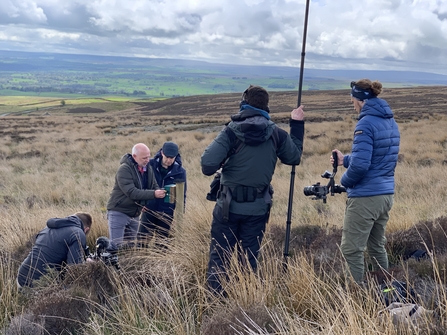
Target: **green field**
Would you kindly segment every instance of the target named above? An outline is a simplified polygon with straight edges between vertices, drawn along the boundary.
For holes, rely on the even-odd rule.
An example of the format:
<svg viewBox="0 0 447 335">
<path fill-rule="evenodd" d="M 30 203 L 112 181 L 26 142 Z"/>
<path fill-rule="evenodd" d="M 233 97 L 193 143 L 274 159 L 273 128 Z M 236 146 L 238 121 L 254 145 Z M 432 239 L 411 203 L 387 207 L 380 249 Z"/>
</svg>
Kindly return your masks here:
<svg viewBox="0 0 447 335">
<path fill-rule="evenodd" d="M 157 59 L 38 53 L 0 51 L 0 95 L 30 95 L 63 98 L 89 96 L 102 97 L 106 96 L 159 97 L 168 97 L 241 92 L 250 84 L 260 85 L 271 91 L 298 90 L 300 69 L 292 67 L 252 66 L 243 66 L 231 64 L 217 64 L 205 62 L 173 59 Z M 304 69 L 303 90 L 328 90 L 348 88 L 351 80 L 367 77 L 377 79 L 391 87 L 447 84 L 447 76 L 415 72 L 348 70 L 340 71 Z"/>
<path fill-rule="evenodd" d="M 242 92 L 251 84 L 263 86 L 269 91 L 298 91 L 300 68 L 263 66 L 243 66 L 171 59 L 155 59 L 56 54 L 9 52 L 0 50 L 0 114 L 37 111 L 60 107 L 59 111 L 78 105 L 95 107 L 100 104 L 104 110 L 115 110 L 117 102 L 124 104 L 131 104 L 139 100 L 163 99 L 175 97 Z M 408 73 L 393 71 L 370 71 L 352 70 L 340 71 L 305 69 L 302 87 L 302 91 L 349 89 L 350 80 L 368 77 L 380 80 L 386 87 L 393 88 L 427 85 L 447 85 L 447 76 L 424 73 Z"/>
<path fill-rule="evenodd" d="M 87 98 L 66 98 L 34 96 L 0 96 L 0 115 L 4 115 L 12 113 L 21 113 L 45 111 L 52 111 L 65 112 L 72 108 L 90 106 L 88 107 L 99 108 L 108 111 L 112 111 L 130 108 L 134 107 L 134 102 L 139 101 L 149 101 L 153 99 L 145 99 L 114 96 L 99 98 L 85 97 Z"/>
</svg>

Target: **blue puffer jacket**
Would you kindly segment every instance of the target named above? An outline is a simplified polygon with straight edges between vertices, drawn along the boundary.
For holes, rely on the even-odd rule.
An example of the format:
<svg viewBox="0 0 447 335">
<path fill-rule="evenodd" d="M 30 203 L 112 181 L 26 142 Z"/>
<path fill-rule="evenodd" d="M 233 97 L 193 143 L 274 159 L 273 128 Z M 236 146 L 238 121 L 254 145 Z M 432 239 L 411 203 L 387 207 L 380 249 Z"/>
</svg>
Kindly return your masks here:
<svg viewBox="0 0 447 335">
<path fill-rule="evenodd" d="M 377 97 L 366 100 L 359 116 L 359 120 L 354 131 L 354 139 L 352 147 L 352 153 L 344 156 L 343 166 L 347 169 L 341 179 L 341 184 L 347 188 L 348 197 L 364 197 L 389 194 L 394 194 L 394 173 L 398 158 L 400 139 L 400 133 L 391 109 L 386 101 Z"/>
<path fill-rule="evenodd" d="M 175 184 L 181 182 L 185 182 L 184 193 L 184 198 L 186 203 L 186 192 L 187 188 L 186 181 L 186 170 L 183 168 L 180 154 L 177 155 L 173 164 L 170 169 L 166 175 L 163 180 L 161 175 L 160 168 L 162 159 L 161 148 L 151 160 L 150 160 L 149 164 L 152 168 L 157 182 L 161 189 L 165 186 Z M 150 200 L 145 204 L 147 208 L 153 211 L 162 212 L 172 216 L 175 208 L 175 203 L 169 203 L 164 201 L 164 199 L 158 199 Z"/>
</svg>

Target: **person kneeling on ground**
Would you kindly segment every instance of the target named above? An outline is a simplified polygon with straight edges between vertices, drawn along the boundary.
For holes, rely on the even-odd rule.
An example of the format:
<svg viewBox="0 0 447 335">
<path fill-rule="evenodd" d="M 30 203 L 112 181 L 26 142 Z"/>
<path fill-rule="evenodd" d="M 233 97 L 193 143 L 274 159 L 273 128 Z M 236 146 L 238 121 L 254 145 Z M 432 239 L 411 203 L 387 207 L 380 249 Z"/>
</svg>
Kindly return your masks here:
<svg viewBox="0 0 447 335">
<path fill-rule="evenodd" d="M 90 230 L 92 225 L 92 218 L 90 214 L 79 212 L 64 218 L 52 218 L 47 221 L 47 227 L 38 233 L 33 248 L 21 265 L 18 272 L 17 283 L 19 287 L 27 286 L 32 287 L 34 281 L 38 279 L 47 272 L 47 267 L 61 271 L 65 265 L 76 264 L 84 262 L 85 257 L 84 252 L 86 248 L 86 236 Z"/>
</svg>

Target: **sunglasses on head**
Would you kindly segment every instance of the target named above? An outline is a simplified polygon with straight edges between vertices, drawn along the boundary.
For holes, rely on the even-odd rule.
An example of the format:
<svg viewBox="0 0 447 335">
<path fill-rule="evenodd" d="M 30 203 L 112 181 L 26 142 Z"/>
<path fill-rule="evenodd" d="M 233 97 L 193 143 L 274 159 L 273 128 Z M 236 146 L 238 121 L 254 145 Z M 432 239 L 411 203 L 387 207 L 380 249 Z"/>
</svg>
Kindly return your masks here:
<svg viewBox="0 0 447 335">
<path fill-rule="evenodd" d="M 356 82 L 355 81 L 351 81 L 350 86 L 352 89 L 356 84 Z"/>
</svg>

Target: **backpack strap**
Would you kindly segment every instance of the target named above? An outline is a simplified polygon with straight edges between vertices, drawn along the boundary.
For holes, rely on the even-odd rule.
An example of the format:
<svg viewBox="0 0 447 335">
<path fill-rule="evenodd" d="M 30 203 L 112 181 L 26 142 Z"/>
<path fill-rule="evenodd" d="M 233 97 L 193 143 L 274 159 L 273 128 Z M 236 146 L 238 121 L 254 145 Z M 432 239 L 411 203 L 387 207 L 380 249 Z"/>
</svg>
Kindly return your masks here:
<svg viewBox="0 0 447 335">
<path fill-rule="evenodd" d="M 230 156 L 239 152 L 244 145 L 244 142 L 240 140 L 232 130 L 228 127 L 226 127 L 225 130 L 226 133 L 229 138 L 231 143 L 232 143 L 231 147 L 226 157 L 223 162 L 225 162 Z"/>
<path fill-rule="evenodd" d="M 279 127 L 275 126 L 272 134 L 271 137 L 274 143 L 275 151 L 279 150 L 278 149 L 279 143 L 280 141 L 278 132 L 278 128 Z"/>
</svg>

